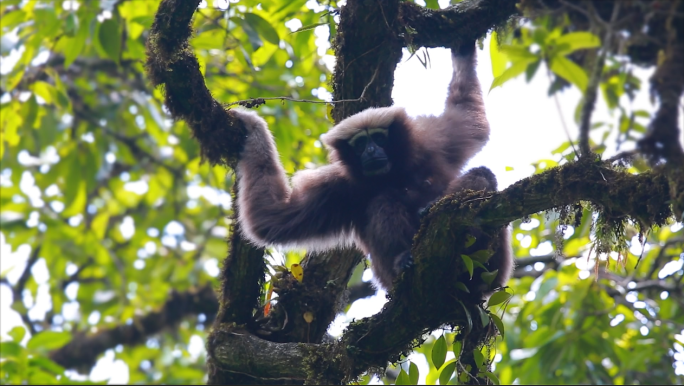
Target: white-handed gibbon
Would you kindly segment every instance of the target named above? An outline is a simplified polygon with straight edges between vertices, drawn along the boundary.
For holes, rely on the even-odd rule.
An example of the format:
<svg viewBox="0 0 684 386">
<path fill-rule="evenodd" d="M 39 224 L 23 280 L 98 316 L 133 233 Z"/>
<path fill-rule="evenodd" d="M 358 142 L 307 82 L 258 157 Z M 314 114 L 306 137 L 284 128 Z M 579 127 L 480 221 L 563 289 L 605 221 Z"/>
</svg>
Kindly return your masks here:
<svg viewBox="0 0 684 386">
<path fill-rule="evenodd" d="M 475 43 L 452 49 L 453 77 L 449 87 L 445 110 L 441 116 L 409 117 L 402 107 L 369 108 L 342 121 L 320 138 L 329 151 L 329 165 L 295 173 L 290 184 L 278 157 L 274 141 L 265 121 L 254 112 L 230 110 L 247 127 L 248 134 L 237 165 L 238 189 L 238 217 L 244 237 L 260 246 L 300 247 L 319 251 L 342 245 L 355 245 L 370 255 L 374 275 L 379 285 L 389 290 L 396 276 L 412 262 L 410 252 L 412 240 L 419 226 L 421 210 L 442 196 L 463 189 L 496 190 L 496 179 L 488 168 L 476 168 L 461 176 L 461 171 L 466 162 L 478 152 L 488 140 L 489 129 L 480 87 L 475 70 Z M 498 248 L 487 264 L 490 271 L 498 269 L 498 275 L 489 288 L 480 288 L 482 283 L 477 284 L 480 294 L 505 285 L 511 275 L 513 264 L 508 230 L 504 228 L 499 237 Z M 488 237 L 473 230 L 481 240 Z"/>
</svg>

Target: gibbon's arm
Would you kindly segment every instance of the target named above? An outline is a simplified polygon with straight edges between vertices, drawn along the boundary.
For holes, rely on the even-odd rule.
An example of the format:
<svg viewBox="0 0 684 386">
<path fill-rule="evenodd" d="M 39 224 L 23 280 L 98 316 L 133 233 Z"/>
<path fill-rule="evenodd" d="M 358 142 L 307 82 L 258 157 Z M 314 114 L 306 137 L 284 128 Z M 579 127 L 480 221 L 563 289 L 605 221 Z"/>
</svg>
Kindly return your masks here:
<svg viewBox="0 0 684 386">
<path fill-rule="evenodd" d="M 234 115 L 244 123 L 249 133 L 247 137 L 237 165 L 238 189 L 238 219 L 245 237 L 259 246 L 275 245 L 306 248 L 319 250 L 350 241 L 353 200 L 350 185 L 340 165 L 334 164 L 295 173 L 290 187 L 286 174 L 279 160 L 274 140 L 265 121 L 254 112 L 238 110 L 230 110 Z"/>
<path fill-rule="evenodd" d="M 420 129 L 426 131 L 426 137 L 432 138 L 432 143 L 427 145 L 434 153 L 442 155 L 444 160 L 453 170 L 460 170 L 469 159 L 479 152 L 488 140 L 490 130 L 486 116 L 482 93 L 476 72 L 476 51 L 474 42 L 452 49 L 453 76 L 449 86 L 444 113 L 438 117 L 418 117 Z"/>
</svg>

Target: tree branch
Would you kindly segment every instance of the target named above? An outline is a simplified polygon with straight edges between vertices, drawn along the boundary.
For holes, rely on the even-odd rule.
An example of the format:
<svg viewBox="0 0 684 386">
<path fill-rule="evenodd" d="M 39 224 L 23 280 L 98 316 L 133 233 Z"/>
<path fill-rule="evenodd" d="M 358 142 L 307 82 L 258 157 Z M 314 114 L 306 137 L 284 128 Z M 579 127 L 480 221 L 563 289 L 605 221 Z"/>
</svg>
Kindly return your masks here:
<svg viewBox="0 0 684 386">
<path fill-rule="evenodd" d="M 213 164 L 220 164 L 234 166 L 246 134 L 243 124 L 232 117 L 219 102 L 214 99 L 205 84 L 197 59 L 189 45 L 188 40 L 192 32 L 191 19 L 201 0 L 163 0 L 159 7 L 147 41 L 147 53 L 146 72 L 154 86 L 163 86 L 165 93 L 165 104 L 173 118 L 186 121 L 200 145 L 203 157 Z"/>
<path fill-rule="evenodd" d="M 453 215 L 452 210 L 460 210 L 465 215 L 468 208 L 480 208 L 469 215 L 467 220 L 476 225 L 501 225 L 528 215 L 553 208 L 569 205 L 583 200 L 592 202 L 613 218 L 623 218 L 630 217 L 644 226 L 659 225 L 665 224 L 667 220 L 672 214 L 669 203 L 669 188 L 668 180 L 662 173 L 650 172 L 634 175 L 613 169 L 603 162 L 582 161 L 567 164 L 517 182 L 502 192 L 492 194 L 491 199 L 486 200 L 460 202 L 456 199 L 445 198 L 439 201 L 436 206 L 443 207 L 448 211 L 438 211 L 439 220 L 435 216 L 434 221 L 445 222 L 445 225 L 458 224 L 461 219 L 447 217 L 446 213 Z"/>
<path fill-rule="evenodd" d="M 206 285 L 198 289 L 182 292 L 173 291 L 166 302 L 160 310 L 136 319 L 131 323 L 102 330 L 92 335 L 78 334 L 66 345 L 50 353 L 50 358 L 57 363 L 66 368 L 76 368 L 83 372 L 88 372 L 95 363 L 99 355 L 108 349 L 112 348 L 119 344 L 128 345 L 134 345 L 142 343 L 150 336 L 175 325 L 189 315 L 205 314 L 209 320 L 218 310 L 218 302 L 211 285 Z"/>
<path fill-rule="evenodd" d="M 250 376 L 257 375 L 261 378 L 272 379 L 301 380 L 307 378 L 305 362 L 311 351 L 317 349 L 319 345 L 299 343 L 276 343 L 261 339 L 252 335 L 246 331 L 236 330 L 228 331 L 217 331 L 213 336 L 215 349 L 211 355 L 222 370 Z"/>
<path fill-rule="evenodd" d="M 400 32 L 404 39 L 407 46 L 422 47 L 451 47 L 466 41 L 472 41 L 485 35 L 492 27 L 502 24 L 512 16 L 517 14 L 516 0 L 473 0 L 462 2 L 441 10 L 435 10 L 422 7 L 412 2 L 400 2 L 400 21 L 403 28 Z"/>
</svg>

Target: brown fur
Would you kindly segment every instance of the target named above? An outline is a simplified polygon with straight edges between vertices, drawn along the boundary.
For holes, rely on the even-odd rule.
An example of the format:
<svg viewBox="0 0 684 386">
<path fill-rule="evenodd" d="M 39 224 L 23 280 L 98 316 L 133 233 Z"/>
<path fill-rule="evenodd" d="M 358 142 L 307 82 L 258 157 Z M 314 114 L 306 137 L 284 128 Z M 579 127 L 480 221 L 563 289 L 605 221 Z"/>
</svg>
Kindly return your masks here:
<svg viewBox="0 0 684 386">
<path fill-rule="evenodd" d="M 329 165 L 295 173 L 290 186 L 279 160 L 274 141 L 265 121 L 253 112 L 233 110 L 234 114 L 244 122 L 249 132 L 237 167 L 239 220 L 245 236 L 259 246 L 273 245 L 321 250 L 341 245 L 356 245 L 371 256 L 373 273 L 382 287 L 390 288 L 394 279 L 411 260 L 409 252 L 413 236 L 419 227 L 419 210 L 443 195 L 463 188 L 458 178 L 465 163 L 483 147 L 490 135 L 479 84 L 475 71 L 474 47 L 464 54 L 453 52 L 454 74 L 449 89 L 445 112 L 439 116 L 408 117 L 402 107 L 371 108 L 345 119 L 320 138 L 329 150 Z M 391 163 L 391 170 L 384 176 L 363 177 L 359 160 L 347 141 L 360 130 L 375 127 L 388 128 L 387 143 L 384 148 Z M 497 284 L 504 285 L 512 268 L 507 231 L 502 233 L 500 255 L 493 269 L 500 269 Z M 486 187 L 491 189 L 491 181 L 486 181 Z"/>
</svg>

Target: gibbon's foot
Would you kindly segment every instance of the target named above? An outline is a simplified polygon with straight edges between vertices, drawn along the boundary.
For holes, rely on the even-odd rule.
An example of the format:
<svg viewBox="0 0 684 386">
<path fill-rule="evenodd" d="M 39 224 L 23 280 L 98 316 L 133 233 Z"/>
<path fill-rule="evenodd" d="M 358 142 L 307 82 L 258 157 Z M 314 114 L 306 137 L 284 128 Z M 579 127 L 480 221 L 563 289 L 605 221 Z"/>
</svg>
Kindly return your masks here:
<svg viewBox="0 0 684 386">
<path fill-rule="evenodd" d="M 414 264 L 414 260 L 412 254 L 407 250 L 396 257 L 395 262 L 395 273 L 399 274 L 407 269 L 411 268 Z"/>
<path fill-rule="evenodd" d="M 478 167 L 469 170 L 462 176 L 458 179 L 458 186 L 459 190 L 468 189 L 476 191 L 486 190 L 487 191 L 497 191 L 497 182 L 496 177 L 491 170 L 486 167 Z"/>
<path fill-rule="evenodd" d="M 434 201 L 418 211 L 419 218 L 422 220 L 428 214 L 432 207 L 434 207 L 435 203 Z"/>
</svg>

